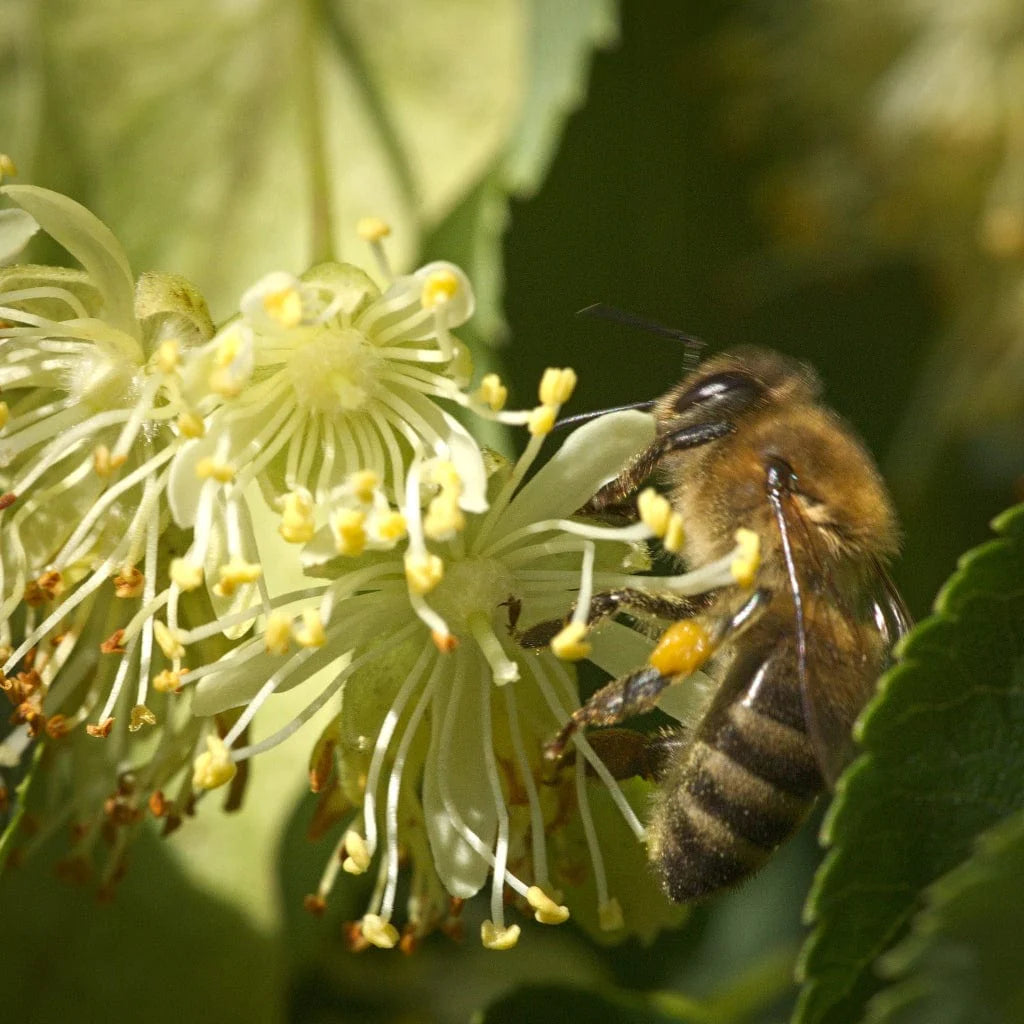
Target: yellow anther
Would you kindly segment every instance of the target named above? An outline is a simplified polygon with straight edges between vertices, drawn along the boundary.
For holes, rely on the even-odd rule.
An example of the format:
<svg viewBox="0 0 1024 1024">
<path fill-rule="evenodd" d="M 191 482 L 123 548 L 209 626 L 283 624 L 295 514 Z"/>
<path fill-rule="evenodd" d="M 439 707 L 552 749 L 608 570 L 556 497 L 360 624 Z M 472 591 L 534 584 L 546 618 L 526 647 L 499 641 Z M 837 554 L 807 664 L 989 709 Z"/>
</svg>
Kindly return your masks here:
<svg viewBox="0 0 1024 1024">
<path fill-rule="evenodd" d="M 365 873 L 370 864 L 371 855 L 364 838 L 357 832 L 350 830 L 345 833 L 344 842 L 345 856 L 342 866 L 347 873 L 356 875 Z"/>
<path fill-rule="evenodd" d="M 0 431 L 5 427 L 9 420 L 9 408 L 6 402 L 0 402 Z"/>
<path fill-rule="evenodd" d="M 427 275 L 424 281 L 421 293 L 421 303 L 424 309 L 432 310 L 439 306 L 448 302 L 458 294 L 459 288 L 459 279 L 451 270 L 442 268 L 433 271 Z"/>
<path fill-rule="evenodd" d="M 181 679 L 185 670 L 176 671 L 169 669 L 165 669 L 156 675 L 152 681 L 153 688 L 158 692 L 169 693 L 177 691 L 181 685 Z"/>
<path fill-rule="evenodd" d="M 652 532 L 657 537 L 664 537 L 667 532 L 672 511 L 669 501 L 662 495 L 652 488 L 646 488 L 637 496 L 637 509 L 641 520 Z"/>
<path fill-rule="evenodd" d="M 377 242 L 390 235 L 391 229 L 389 225 L 380 218 L 370 216 L 359 219 L 356 228 L 357 233 L 361 239 L 367 242 Z"/>
<path fill-rule="evenodd" d="M 592 647 L 585 639 L 588 633 L 588 628 L 584 622 L 570 622 L 551 640 L 550 645 L 552 651 L 559 659 L 573 661 L 581 660 L 589 656 Z"/>
<path fill-rule="evenodd" d="M 404 515 L 396 511 L 390 511 L 380 517 L 376 524 L 376 531 L 382 540 L 398 542 L 403 539 L 407 532 L 407 523 Z"/>
<path fill-rule="evenodd" d="M 539 405 L 532 410 L 527 421 L 527 426 L 530 434 L 534 436 L 541 436 L 549 434 L 556 422 L 557 408 L 551 405 Z"/>
<path fill-rule="evenodd" d="M 142 572 L 136 566 L 125 566 L 113 578 L 116 598 L 127 599 L 140 597 L 143 593 L 145 578 Z"/>
<path fill-rule="evenodd" d="M 760 546 L 758 533 L 745 528 L 739 528 L 734 536 L 737 546 L 736 553 L 730 564 L 730 570 L 737 583 L 744 587 L 752 587 L 760 564 Z"/>
<path fill-rule="evenodd" d="M 272 654 L 281 655 L 287 653 L 290 644 L 292 625 L 291 615 L 279 609 L 271 612 L 267 617 L 264 629 L 264 644 L 267 651 Z"/>
<path fill-rule="evenodd" d="M 381 486 L 381 480 L 377 473 L 371 470 L 365 469 L 351 473 L 347 481 L 348 485 L 356 499 L 364 503 L 370 503 L 373 499 L 375 491 Z"/>
<path fill-rule="evenodd" d="M 186 411 L 178 415 L 176 423 L 179 432 L 183 437 L 191 439 L 203 437 L 205 434 L 205 425 L 201 417 L 194 412 Z"/>
<path fill-rule="evenodd" d="M 101 444 L 96 446 L 93 453 L 93 467 L 96 474 L 102 478 L 108 478 L 126 462 L 126 454 L 112 455 L 106 445 Z"/>
<path fill-rule="evenodd" d="M 185 650 L 182 640 L 182 634 L 177 630 L 173 631 L 162 621 L 154 618 L 153 623 L 154 638 L 165 657 L 169 660 L 179 659 L 184 656 Z"/>
<path fill-rule="evenodd" d="M 218 567 L 219 582 L 213 587 L 214 593 L 222 597 L 231 597 L 239 586 L 256 582 L 262 574 L 262 566 L 258 563 L 248 563 L 238 559 L 233 559 L 232 561 Z"/>
<path fill-rule="evenodd" d="M 7 177 L 12 177 L 17 175 L 17 171 L 16 166 L 12 158 L 7 153 L 0 153 L 0 183 Z"/>
<path fill-rule="evenodd" d="M 526 892 L 526 900 L 534 911 L 535 920 L 543 924 L 560 924 L 567 920 L 571 914 L 566 906 L 559 904 L 545 893 L 539 886 L 531 886 Z"/>
<path fill-rule="evenodd" d="M 222 483 L 228 483 L 234 479 L 235 471 L 234 467 L 229 464 L 219 462 L 212 457 L 207 456 L 198 460 L 196 467 L 196 475 L 201 479 L 214 479 Z"/>
<path fill-rule="evenodd" d="M 614 896 L 599 905 L 598 913 L 599 928 L 603 931 L 617 931 L 623 929 L 625 925 L 622 909 L 618 901 Z"/>
<path fill-rule="evenodd" d="M 263 307 L 267 314 L 281 326 L 285 328 L 292 328 L 301 323 L 303 311 L 301 294 L 295 286 L 289 286 L 279 290 L 266 293 L 262 299 Z"/>
<path fill-rule="evenodd" d="M 157 721 L 156 715 L 142 703 L 133 707 L 130 713 L 129 732 L 137 732 L 145 725 L 155 725 Z"/>
<path fill-rule="evenodd" d="M 316 529 L 312 498 L 305 492 L 289 492 L 282 500 L 282 517 L 277 531 L 287 543 L 305 543 L 313 537 Z"/>
<path fill-rule="evenodd" d="M 423 522 L 424 535 L 435 540 L 446 540 L 464 529 L 466 521 L 463 513 L 458 504 L 457 496 L 447 491 L 443 491 L 429 503 Z"/>
<path fill-rule="evenodd" d="M 543 374 L 539 388 L 539 400 L 544 405 L 553 405 L 557 406 L 565 403 L 571 397 L 577 382 L 577 376 L 574 370 L 570 368 L 547 368 Z"/>
<path fill-rule="evenodd" d="M 336 511 L 333 515 L 333 525 L 335 536 L 336 548 L 339 554 L 354 557 L 363 553 L 367 539 L 366 524 L 366 515 L 359 509 L 343 508 Z"/>
<path fill-rule="evenodd" d="M 671 511 L 664 535 L 661 539 L 662 546 L 671 553 L 676 554 L 681 551 L 685 540 L 685 532 L 682 518 L 677 512 Z"/>
<path fill-rule="evenodd" d="M 180 557 L 171 560 L 169 572 L 171 581 L 177 585 L 179 590 L 187 592 L 198 588 L 203 582 L 204 571 L 202 566 Z"/>
<path fill-rule="evenodd" d="M 649 659 L 649 664 L 664 676 L 689 675 L 704 664 L 715 651 L 710 637 L 705 628 L 693 620 L 685 620 L 671 624 L 663 633 Z"/>
<path fill-rule="evenodd" d="M 160 343 L 154 355 L 154 363 L 159 372 L 169 375 L 175 373 L 180 365 L 180 344 L 176 338 L 169 338 Z"/>
<path fill-rule="evenodd" d="M 481 938 L 483 946 L 487 949 L 501 951 L 511 949 L 517 944 L 521 931 L 519 926 L 515 925 L 499 928 L 490 920 L 484 920 L 481 925 Z"/>
<path fill-rule="evenodd" d="M 240 326 L 236 323 L 231 326 L 220 336 L 214 351 L 214 368 L 208 377 L 208 385 L 213 392 L 225 398 L 232 398 L 239 394 L 246 380 L 239 374 L 236 361 L 241 353 L 245 340 Z"/>
<path fill-rule="evenodd" d="M 453 633 L 434 630 L 431 633 L 431 639 L 437 649 L 442 653 L 450 653 L 459 647 L 459 639 Z"/>
<path fill-rule="evenodd" d="M 302 626 L 293 628 L 293 637 L 299 645 L 306 648 L 319 648 L 327 641 L 322 621 L 318 609 L 306 608 L 302 614 Z"/>
<path fill-rule="evenodd" d="M 440 557 L 425 551 L 421 553 L 413 553 L 407 552 L 404 559 L 405 572 L 408 586 L 412 593 L 418 595 L 425 595 L 435 588 L 442 579 L 444 574 L 444 564 Z"/>
<path fill-rule="evenodd" d="M 364 939 L 378 948 L 387 949 L 393 948 L 398 942 L 399 934 L 396 928 L 388 921 L 375 914 L 365 914 L 361 922 L 361 932 Z"/>
<path fill-rule="evenodd" d="M 220 368 L 228 368 L 236 359 L 240 353 L 243 341 L 243 337 L 237 323 L 232 325 L 222 333 L 215 347 L 214 356 L 214 365 Z"/>
<path fill-rule="evenodd" d="M 497 412 L 504 408 L 507 400 L 508 391 L 497 374 L 491 373 L 484 376 L 477 391 L 477 399 L 489 406 L 491 410 Z"/>
<path fill-rule="evenodd" d="M 215 735 L 208 735 L 206 739 L 207 751 L 197 757 L 194 762 L 193 787 L 198 790 L 207 790 L 216 788 L 225 784 L 233 778 L 237 770 L 236 765 L 230 760 L 229 751 L 221 738 Z"/>
</svg>

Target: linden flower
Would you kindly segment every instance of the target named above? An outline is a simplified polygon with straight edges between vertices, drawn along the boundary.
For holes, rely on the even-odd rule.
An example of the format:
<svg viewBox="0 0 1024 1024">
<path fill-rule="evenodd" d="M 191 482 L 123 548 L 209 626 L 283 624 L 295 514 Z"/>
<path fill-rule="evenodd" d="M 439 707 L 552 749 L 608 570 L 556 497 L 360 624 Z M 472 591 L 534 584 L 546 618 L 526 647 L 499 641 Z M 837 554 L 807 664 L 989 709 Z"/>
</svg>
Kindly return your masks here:
<svg viewBox="0 0 1024 1024">
<path fill-rule="evenodd" d="M 377 474 L 391 497 L 400 492 L 413 447 L 421 446 L 436 453 L 477 449 L 465 430 L 433 401 L 437 396 L 466 402 L 459 389 L 469 368 L 466 351 L 449 332 L 472 316 L 475 301 L 469 281 L 455 265 L 436 261 L 393 281 L 383 293 L 363 271 L 349 264 L 323 264 L 297 278 L 282 272 L 269 274 L 242 296 L 240 316 L 221 330 L 207 345 L 191 353 L 186 373 L 186 389 L 195 407 L 210 410 L 205 436 L 175 468 L 173 485 L 177 519 L 188 526 L 195 522 L 194 466 L 205 457 L 237 470 L 233 487 L 239 491 L 255 480 L 282 512 L 281 533 L 288 542 L 303 543 L 313 534 L 313 507 L 332 498 L 357 469 Z"/>
<path fill-rule="evenodd" d="M 57 827 L 70 822 L 75 839 L 68 872 L 81 877 L 101 831 L 111 843 L 102 885 L 117 876 L 129 825 L 136 823 L 148 798 L 191 764 L 201 731 L 184 702 L 167 699 L 179 683 L 167 660 L 174 641 L 153 615 L 167 596 L 166 489 L 171 459 L 187 438 L 179 372 L 182 353 L 214 333 L 202 299 L 182 278 L 149 274 L 134 282 L 123 251 L 105 226 L 82 207 L 63 196 L 30 186 L 8 186 L 1 191 L 21 207 L 20 224 L 29 216 L 79 261 L 82 269 L 13 265 L 0 270 L 0 420 L 0 594 L 0 684 L 14 708 L 10 729 L 0 743 L 0 768 L 14 768 L 36 737 L 51 744 L 45 776 L 34 790 L 33 813 L 41 828 L 29 845 L 37 845 Z M 169 798 L 158 809 L 162 816 L 174 816 Z M 182 792 L 179 807 L 185 807 L 191 795 Z"/>
<path fill-rule="evenodd" d="M 136 684 L 137 721 L 147 720 L 146 698 L 154 645 L 152 618 L 135 612 L 157 598 L 159 537 L 167 519 L 163 502 L 170 461 L 182 439 L 176 421 L 181 409 L 178 369 L 180 352 L 213 333 L 204 303 L 184 279 L 146 274 L 135 284 L 122 250 L 107 228 L 82 207 L 63 196 L 30 186 L 6 186 L 2 190 L 83 265 L 81 270 L 16 265 L 0 270 L 0 386 L 2 392 L 0 448 L 0 587 L 3 597 L 0 631 L 6 688 L 26 729 L 7 739 L 5 760 L 43 728 L 61 734 L 98 711 L 98 722 L 107 720 L 129 675 Z M 83 646 L 93 653 L 55 686 L 63 665 Z M 124 658 L 97 658 L 101 649 L 123 651 Z"/>
<path fill-rule="evenodd" d="M 490 949 L 509 949 L 519 937 L 520 925 L 504 921 L 507 892 L 544 924 L 560 923 L 570 915 L 556 888 L 565 874 L 547 842 L 574 801 L 583 825 L 602 927 L 621 929 L 623 917 L 609 886 L 588 792 L 587 771 L 599 776 L 634 835 L 645 833 L 636 813 L 584 736 L 576 736 L 576 763 L 545 783 L 540 750 L 578 704 L 574 681 L 563 663 L 549 652 L 525 651 L 514 638 L 516 624 L 561 620 L 577 601 L 563 655 L 588 656 L 618 673 L 623 655 L 620 643 L 585 645 L 582 638 L 592 589 L 645 583 L 620 568 L 635 545 L 656 533 L 644 523 L 612 529 L 568 519 L 653 433 L 651 417 L 632 412 L 604 418 L 579 429 L 527 486 L 521 484 L 575 378 L 570 371 L 549 371 L 541 388 L 541 405 L 524 417 L 533 437 L 515 466 L 491 474 L 488 511 L 462 515 L 458 502 L 461 482 L 454 463 L 418 452 L 405 478 L 402 555 L 384 550 L 353 558 L 365 549 L 332 525 L 320 529 L 302 554 L 308 572 L 331 577 L 329 582 L 277 598 L 258 635 L 219 662 L 183 676 L 183 685 L 196 682 L 195 708 L 206 715 L 244 708 L 218 750 L 222 764 L 238 764 L 284 740 L 339 695 L 341 708 L 319 738 L 311 762 L 311 781 L 321 796 L 318 833 L 343 816 L 350 818 L 309 907 L 321 909 L 341 867 L 351 874 L 373 870 L 376 882 L 368 911 L 353 933 L 354 945 L 407 946 L 434 928 L 456 928 L 450 909 L 490 884 L 490 919 L 482 926 L 482 942 Z M 308 682 L 316 691 L 303 713 L 257 743 L 246 740 L 245 730 L 273 693 Z M 734 577 L 726 562 L 672 581 L 681 594 L 729 584 Z M 413 872 L 404 915 L 395 911 L 400 868 L 407 858 Z M 364 491 L 361 502 L 384 517 L 381 495 Z M 354 511 L 362 478 L 350 482 L 344 510 Z M 608 622 L 602 633 L 634 635 L 625 627 Z"/>
</svg>

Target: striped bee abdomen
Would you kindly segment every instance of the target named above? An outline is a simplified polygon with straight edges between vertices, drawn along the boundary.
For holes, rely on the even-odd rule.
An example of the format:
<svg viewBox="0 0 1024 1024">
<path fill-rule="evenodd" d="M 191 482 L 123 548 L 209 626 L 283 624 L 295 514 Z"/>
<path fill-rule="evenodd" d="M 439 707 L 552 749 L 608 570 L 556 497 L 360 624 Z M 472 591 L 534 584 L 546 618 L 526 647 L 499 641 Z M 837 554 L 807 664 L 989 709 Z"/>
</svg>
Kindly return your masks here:
<svg viewBox="0 0 1024 1024">
<path fill-rule="evenodd" d="M 649 853 L 669 897 L 679 902 L 696 899 L 744 880 L 762 866 L 776 848 L 794 833 L 824 785 L 804 725 L 801 694 L 791 642 L 775 636 L 767 653 L 760 645 L 739 652 L 694 736 L 669 769 L 655 803 L 649 830 Z"/>
</svg>

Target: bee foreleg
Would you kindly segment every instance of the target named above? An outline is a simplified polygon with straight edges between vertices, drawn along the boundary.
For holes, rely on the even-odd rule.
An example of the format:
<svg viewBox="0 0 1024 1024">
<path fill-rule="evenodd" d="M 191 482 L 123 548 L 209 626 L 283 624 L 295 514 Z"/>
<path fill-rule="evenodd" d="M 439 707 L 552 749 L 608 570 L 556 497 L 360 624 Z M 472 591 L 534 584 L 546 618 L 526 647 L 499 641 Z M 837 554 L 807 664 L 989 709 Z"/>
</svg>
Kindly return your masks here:
<svg viewBox="0 0 1024 1024">
<path fill-rule="evenodd" d="M 581 708 L 577 709 L 552 741 L 544 747 L 545 757 L 551 760 L 559 760 L 573 734 L 582 728 L 595 725 L 604 726 L 613 725 L 625 719 L 653 709 L 661 692 L 672 683 L 673 677 L 665 676 L 651 666 L 645 666 L 602 687 Z"/>
<path fill-rule="evenodd" d="M 621 509 L 626 501 L 654 472 L 665 455 L 671 452 L 698 447 L 732 433 L 736 427 L 730 422 L 723 420 L 691 425 L 662 434 L 642 450 L 632 457 L 620 474 L 602 486 L 588 502 L 579 510 L 579 514 L 591 514 Z"/>
</svg>

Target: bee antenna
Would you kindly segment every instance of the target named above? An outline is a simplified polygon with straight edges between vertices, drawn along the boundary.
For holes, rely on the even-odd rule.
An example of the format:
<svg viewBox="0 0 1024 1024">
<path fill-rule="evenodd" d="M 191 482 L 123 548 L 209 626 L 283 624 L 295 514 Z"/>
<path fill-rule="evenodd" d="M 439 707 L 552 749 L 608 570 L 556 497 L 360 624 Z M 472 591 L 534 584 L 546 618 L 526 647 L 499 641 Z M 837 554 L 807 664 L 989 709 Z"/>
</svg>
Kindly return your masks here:
<svg viewBox="0 0 1024 1024">
<path fill-rule="evenodd" d="M 602 416 L 613 413 L 634 410 L 646 411 L 652 409 L 656 403 L 652 400 L 646 400 L 615 407 L 582 413 L 560 419 L 554 424 L 553 430 L 565 429 L 585 423 Z"/>
<path fill-rule="evenodd" d="M 688 371 L 693 369 L 699 361 L 700 355 L 707 344 L 703 340 L 676 329 L 667 327 L 654 321 L 603 303 L 595 303 L 578 311 L 576 315 L 605 320 L 625 326 L 637 328 L 658 336 L 681 342 L 685 347 L 684 366 Z"/>
</svg>

